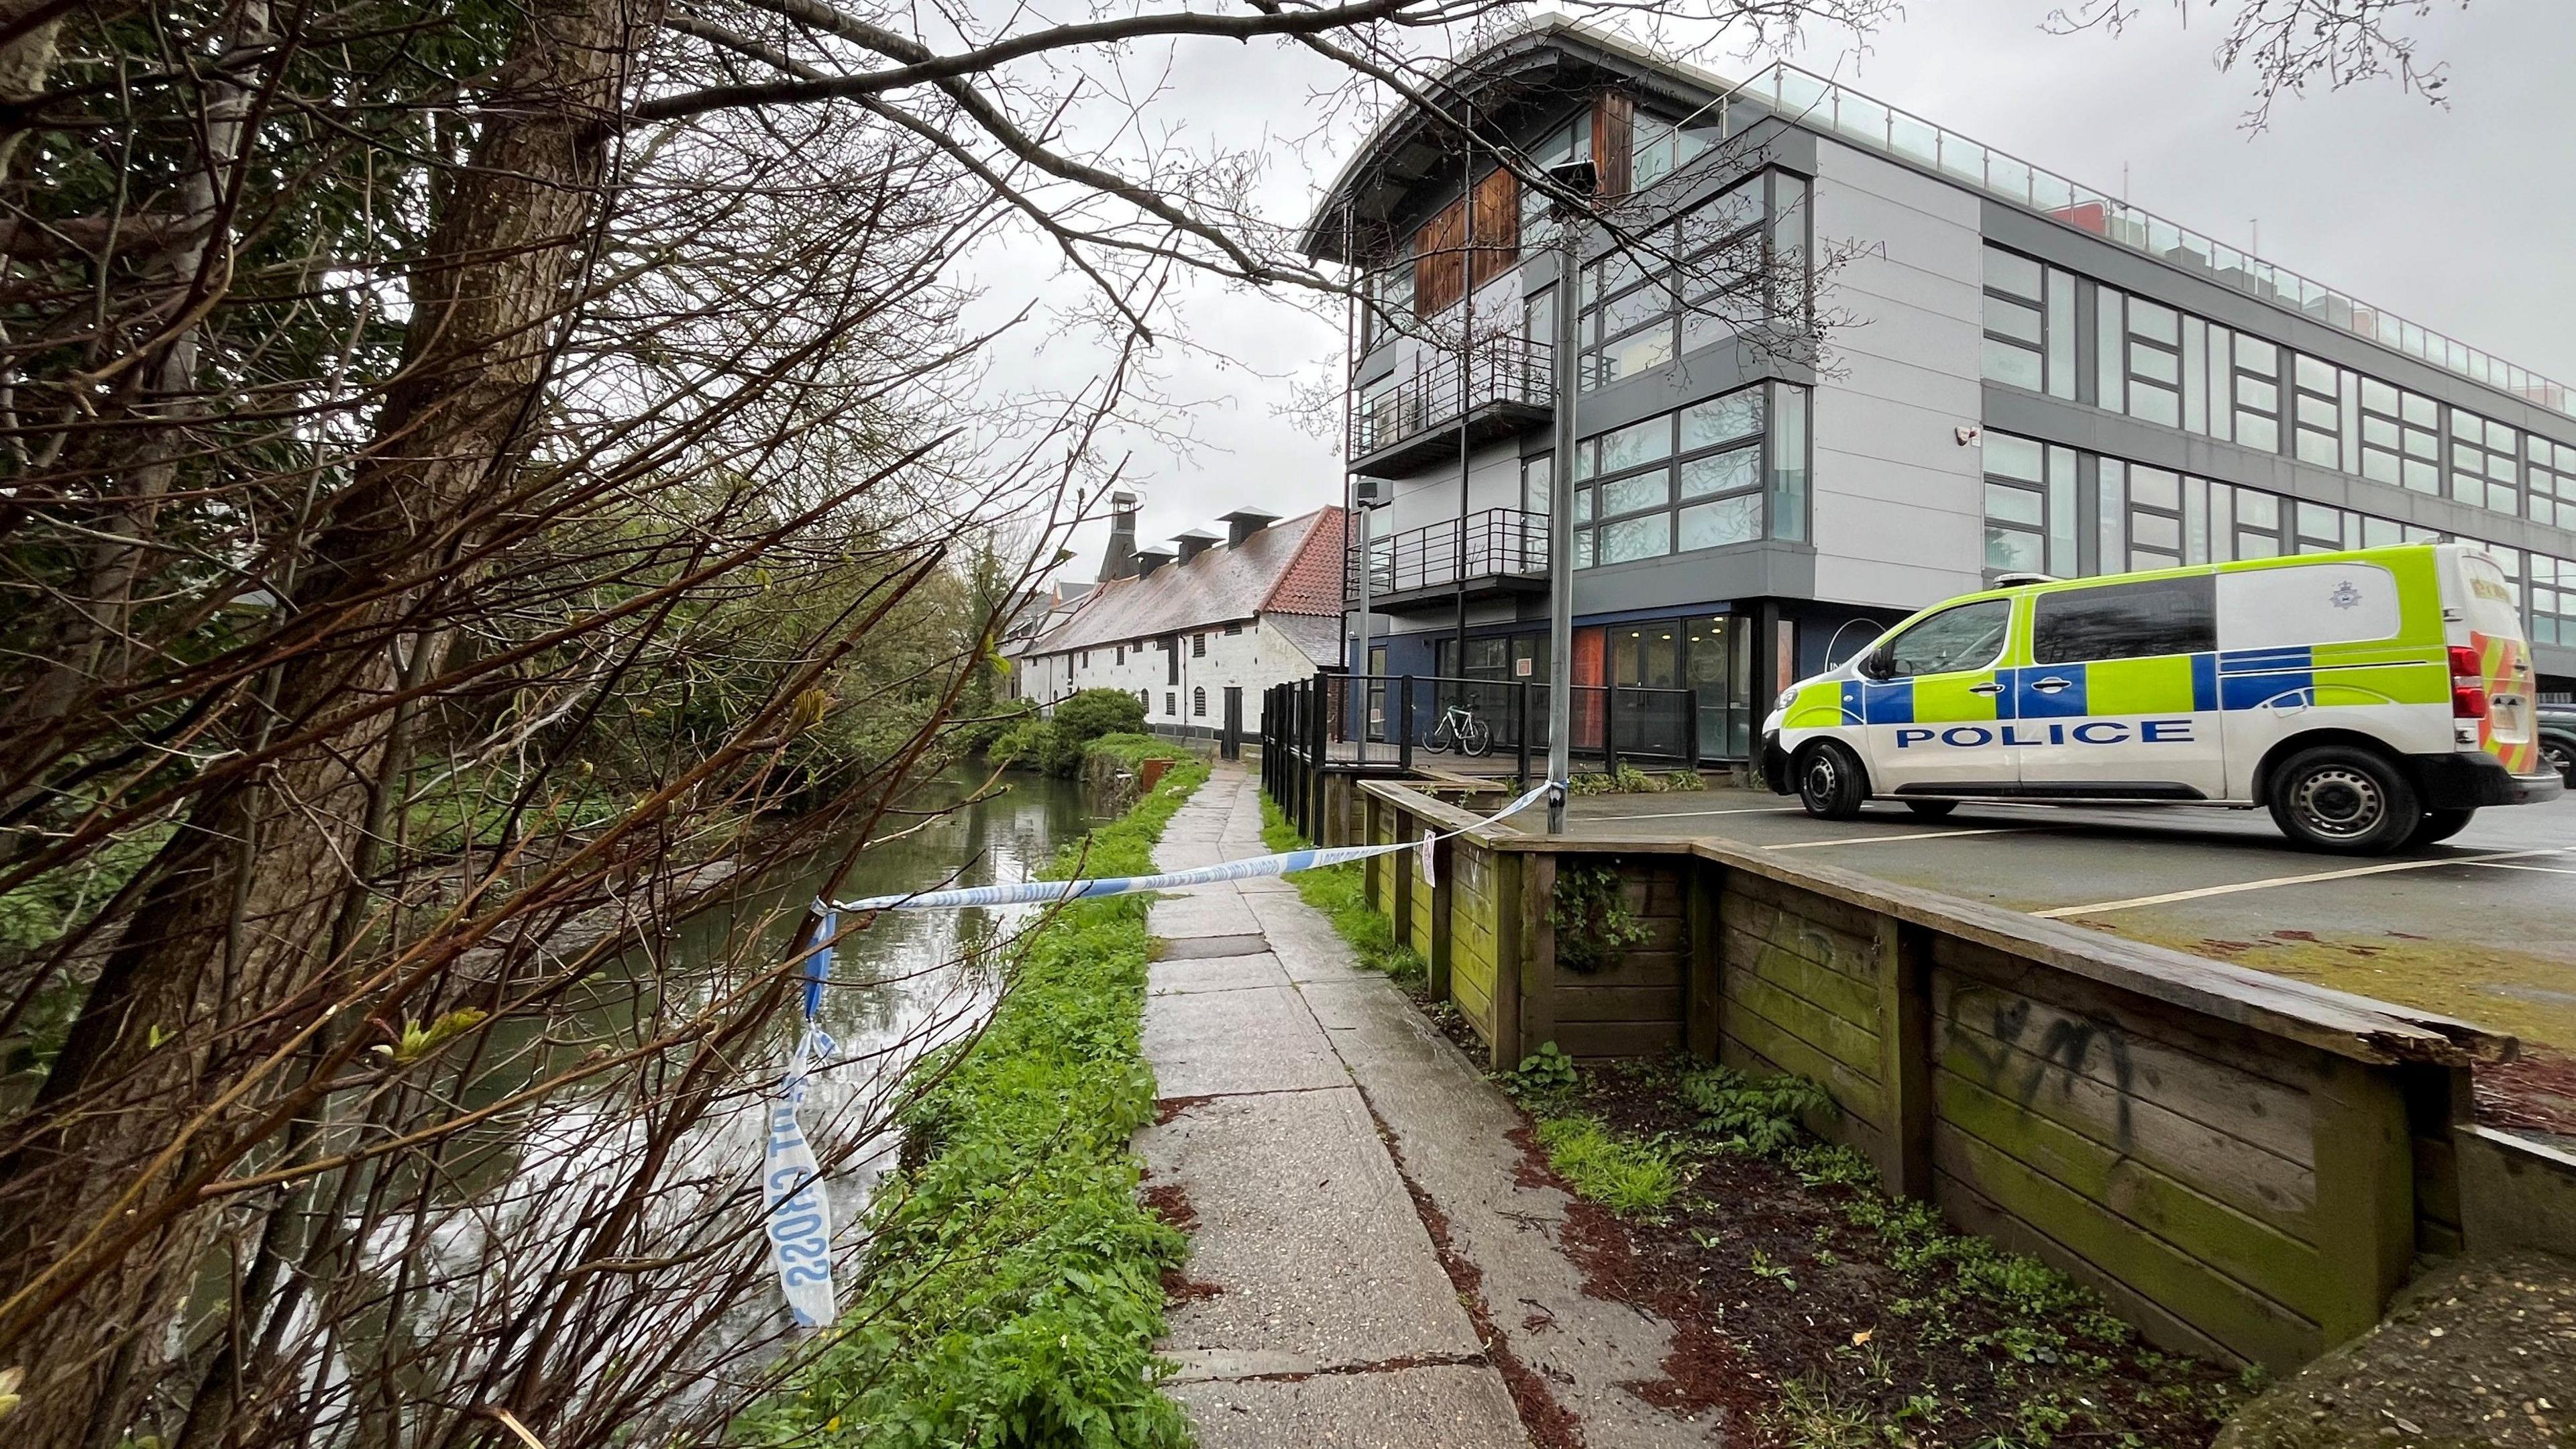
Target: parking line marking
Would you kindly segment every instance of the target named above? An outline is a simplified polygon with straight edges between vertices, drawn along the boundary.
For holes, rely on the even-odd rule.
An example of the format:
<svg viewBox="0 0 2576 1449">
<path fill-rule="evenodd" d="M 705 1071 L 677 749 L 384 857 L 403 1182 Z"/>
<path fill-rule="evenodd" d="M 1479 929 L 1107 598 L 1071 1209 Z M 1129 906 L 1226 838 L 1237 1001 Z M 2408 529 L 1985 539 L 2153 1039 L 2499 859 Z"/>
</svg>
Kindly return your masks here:
<svg viewBox="0 0 2576 1449">
<path fill-rule="evenodd" d="M 2495 852 L 2482 856 L 2397 862 L 2291 876 L 2282 876 L 2100 903 L 2055 908 L 2030 913 L 2043 919 L 2098 913 L 2306 883 L 2321 882 L 2446 866 L 2483 864 L 2492 861 L 2562 853 L 2572 847 L 2551 847 L 2524 850 Z"/>
<path fill-rule="evenodd" d="M 1762 847 L 1767 850 L 1786 850 L 1932 839 L 1960 838 L 2001 833 L 2016 833 L 2053 828 L 2044 826 L 2024 826 L 2020 827 L 1993 827 L 1958 830 L 1944 830 L 1775 844 Z"/>
<path fill-rule="evenodd" d="M 1791 813 L 1804 811 L 1802 806 L 1774 806 L 1770 807 L 1737 807 L 1710 810 L 1588 817 L 1606 822 L 1621 822 L 1635 820 L 1677 819 L 1752 813 Z"/>
<path fill-rule="evenodd" d="M 2576 868 L 2540 866 L 2497 861 L 2475 860 L 2460 863 L 2480 866 L 2486 868 L 2526 871 L 2567 875 L 2576 875 Z"/>
</svg>

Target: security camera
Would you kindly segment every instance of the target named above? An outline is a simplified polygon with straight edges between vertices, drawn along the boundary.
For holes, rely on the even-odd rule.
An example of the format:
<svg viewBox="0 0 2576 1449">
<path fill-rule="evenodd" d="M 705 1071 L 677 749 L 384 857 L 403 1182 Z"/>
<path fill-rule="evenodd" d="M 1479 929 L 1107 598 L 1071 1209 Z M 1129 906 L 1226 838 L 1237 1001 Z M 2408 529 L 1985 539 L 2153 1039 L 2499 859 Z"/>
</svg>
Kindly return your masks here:
<svg viewBox="0 0 2576 1449">
<path fill-rule="evenodd" d="M 1959 446 L 1965 447 L 1977 444 L 1981 436 L 1981 429 L 1971 426 L 1959 426 L 1954 429 L 1954 438 Z"/>
</svg>

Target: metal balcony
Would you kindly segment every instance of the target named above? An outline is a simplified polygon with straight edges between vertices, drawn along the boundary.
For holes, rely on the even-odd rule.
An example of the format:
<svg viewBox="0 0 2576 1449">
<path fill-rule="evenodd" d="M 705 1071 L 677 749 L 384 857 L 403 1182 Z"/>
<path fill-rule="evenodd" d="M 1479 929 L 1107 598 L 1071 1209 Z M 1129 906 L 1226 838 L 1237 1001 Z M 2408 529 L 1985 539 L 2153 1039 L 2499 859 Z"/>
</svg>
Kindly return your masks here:
<svg viewBox="0 0 2576 1449">
<path fill-rule="evenodd" d="M 1463 360 L 1454 353 L 1437 358 L 1387 391 L 1362 401 L 1353 412 L 1348 440 L 1349 470 L 1374 476 L 1400 476 L 1457 453 L 1462 429 L 1469 444 L 1517 434 L 1547 421 L 1554 411 L 1554 350 L 1547 344 L 1507 335 L 1480 340 Z"/>
<path fill-rule="evenodd" d="M 1549 521 L 1545 515 L 1516 509 L 1495 508 L 1373 540 L 1369 606 L 1373 612 L 1402 613 L 1453 604 L 1462 589 L 1470 602 L 1517 594 L 1545 593 L 1549 563 Z M 1357 554 L 1346 554 L 1345 607 L 1358 607 Z"/>
</svg>

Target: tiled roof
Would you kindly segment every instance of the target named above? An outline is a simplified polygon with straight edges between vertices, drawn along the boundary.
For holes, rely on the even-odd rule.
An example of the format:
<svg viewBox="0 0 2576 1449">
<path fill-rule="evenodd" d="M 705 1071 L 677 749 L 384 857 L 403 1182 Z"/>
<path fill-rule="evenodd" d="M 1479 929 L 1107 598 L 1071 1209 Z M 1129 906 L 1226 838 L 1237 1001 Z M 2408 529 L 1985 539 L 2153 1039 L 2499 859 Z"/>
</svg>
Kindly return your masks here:
<svg viewBox="0 0 2576 1449">
<path fill-rule="evenodd" d="M 1341 606 L 1342 509 L 1328 507 L 1263 528 L 1239 545 L 1210 547 L 1186 564 L 1165 564 L 1146 577 L 1106 581 L 1080 601 L 1072 617 L 1021 651 L 1034 656 L 1109 645 L 1251 619 L 1260 614 L 1340 616 Z"/>
</svg>

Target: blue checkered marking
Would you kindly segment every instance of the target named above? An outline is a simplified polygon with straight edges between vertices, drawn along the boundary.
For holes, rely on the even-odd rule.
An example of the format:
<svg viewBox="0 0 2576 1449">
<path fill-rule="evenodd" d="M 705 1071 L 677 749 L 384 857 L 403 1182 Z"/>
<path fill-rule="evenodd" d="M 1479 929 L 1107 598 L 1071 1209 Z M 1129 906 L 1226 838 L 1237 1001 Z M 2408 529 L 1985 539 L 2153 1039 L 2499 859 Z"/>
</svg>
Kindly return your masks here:
<svg viewBox="0 0 2576 1449">
<path fill-rule="evenodd" d="M 1909 679 L 1888 682 L 1873 682 L 1866 686 L 1864 716 L 1866 724 L 1909 724 L 1915 721 L 1914 681 Z"/>
<path fill-rule="evenodd" d="M 2010 670 L 2014 706 L 2017 718 L 2024 720 L 2081 717 L 2090 713 L 2087 701 L 2088 688 L 2085 664 L 2022 667 Z M 2064 689 L 2052 691 L 2037 688 L 2038 681 L 2056 679 L 2070 681 Z"/>
<path fill-rule="evenodd" d="M 2256 709 L 2294 695 L 2303 701 L 2313 698 L 2313 655 L 2306 645 L 2275 649 L 2224 651 L 2217 657 L 2220 707 L 2227 710 Z"/>
</svg>

